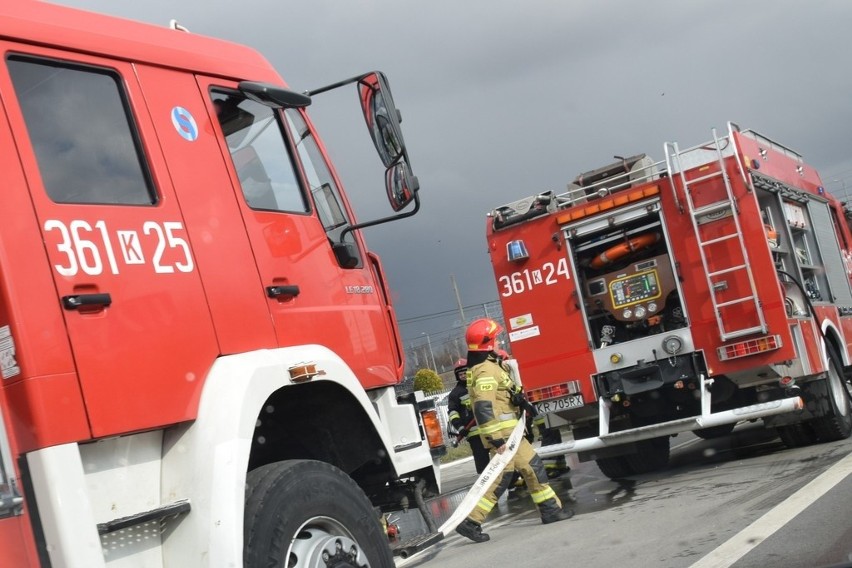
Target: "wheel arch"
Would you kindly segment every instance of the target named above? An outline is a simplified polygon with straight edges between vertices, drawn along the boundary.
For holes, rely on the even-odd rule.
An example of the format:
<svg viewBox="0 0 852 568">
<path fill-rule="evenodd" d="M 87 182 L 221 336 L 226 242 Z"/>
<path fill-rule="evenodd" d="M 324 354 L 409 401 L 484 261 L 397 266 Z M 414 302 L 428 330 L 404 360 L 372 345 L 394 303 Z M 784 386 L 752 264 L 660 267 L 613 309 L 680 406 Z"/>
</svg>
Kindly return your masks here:
<svg viewBox="0 0 852 568">
<path fill-rule="evenodd" d="M 339 383 L 325 380 L 286 386 L 271 393 L 260 410 L 252 439 L 247 469 L 249 471 L 266 464 L 289 459 L 313 459 L 334 465 L 351 476 L 362 485 L 369 483 L 367 476 L 392 476 L 393 468 L 388 459 L 388 453 L 375 425 L 349 390 Z"/>
<path fill-rule="evenodd" d="M 840 357 L 843 367 L 850 365 L 850 357 L 848 351 L 845 347 L 845 343 L 842 338 L 842 333 L 835 323 L 829 319 L 824 319 L 821 325 L 822 334 L 825 342 L 825 348 L 833 348 Z M 827 352 L 823 350 L 824 366 L 827 366 Z"/>
<path fill-rule="evenodd" d="M 363 484 L 374 478 L 386 479 L 399 469 L 400 457 L 392 452 L 397 434 L 381 427 L 380 408 L 373 402 L 344 361 L 327 348 L 315 344 L 224 356 L 216 360 L 206 378 L 195 422 L 177 425 L 166 431 L 163 447 L 161 494 L 189 499 L 192 510 L 165 540 L 166 556 L 180 565 L 203 565 L 206 557 L 224 565 L 241 565 L 243 552 L 243 515 L 247 472 L 252 468 L 274 461 L 299 458 L 323 460 L 335 465 Z M 287 369 L 297 365 L 304 366 L 306 360 L 315 363 L 318 375 L 301 385 L 293 382 Z M 335 413 L 325 413 L 329 408 L 345 420 L 324 420 Z M 354 435 L 358 436 L 358 447 L 347 447 Z M 362 464 L 355 456 L 364 451 Z M 303 443 L 294 443 L 297 437 L 305 438 Z M 320 429 L 327 429 L 329 434 L 318 434 Z M 305 418 L 312 410 L 317 416 Z"/>
</svg>

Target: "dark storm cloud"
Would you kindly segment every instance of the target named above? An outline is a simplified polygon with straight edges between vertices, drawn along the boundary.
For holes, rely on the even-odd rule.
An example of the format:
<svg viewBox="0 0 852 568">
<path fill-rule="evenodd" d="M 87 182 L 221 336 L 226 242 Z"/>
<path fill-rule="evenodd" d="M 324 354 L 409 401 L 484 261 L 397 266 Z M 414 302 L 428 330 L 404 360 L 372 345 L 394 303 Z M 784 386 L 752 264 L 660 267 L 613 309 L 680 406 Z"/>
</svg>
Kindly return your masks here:
<svg viewBox="0 0 852 568">
<path fill-rule="evenodd" d="M 724 133 L 728 119 L 754 129 L 798 151 L 822 172 L 828 189 L 852 188 L 852 74 L 847 70 L 848 32 L 852 7 L 847 1 L 798 2 L 777 0 L 693 2 L 671 1 L 622 2 L 453 0 L 422 2 L 400 0 L 287 2 L 260 0 L 237 3 L 205 0 L 122 2 L 103 0 L 65 0 L 66 4 L 161 24 L 174 17 L 192 31 L 248 44 L 265 54 L 295 90 L 308 89 L 374 68 L 386 71 L 404 118 L 403 128 L 414 168 L 421 181 L 423 206 L 417 217 L 366 230 L 367 241 L 383 258 L 400 319 L 456 307 L 449 276 L 454 274 L 464 305 L 497 299 L 484 236 L 485 214 L 496 206 L 547 190 L 561 191 L 575 175 L 611 162 L 613 156 L 645 153 L 661 161 L 664 141 L 676 141 L 686 147 L 709 140 L 713 126 Z M 381 198 L 381 174 L 351 92 L 315 99 L 314 117 L 362 217 L 389 213 Z"/>
</svg>

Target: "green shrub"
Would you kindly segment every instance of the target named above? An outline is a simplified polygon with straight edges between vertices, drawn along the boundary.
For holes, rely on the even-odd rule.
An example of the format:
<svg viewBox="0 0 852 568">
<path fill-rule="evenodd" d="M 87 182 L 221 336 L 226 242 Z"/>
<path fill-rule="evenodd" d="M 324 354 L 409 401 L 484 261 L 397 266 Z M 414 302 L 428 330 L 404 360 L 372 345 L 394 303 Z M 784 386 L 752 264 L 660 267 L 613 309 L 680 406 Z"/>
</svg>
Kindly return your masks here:
<svg viewBox="0 0 852 568">
<path fill-rule="evenodd" d="M 452 447 L 449 443 L 447 446 L 447 453 L 440 457 L 440 463 L 449 463 L 464 458 L 472 456 L 472 450 L 470 446 L 466 441 L 461 441 L 457 447 Z"/>
<path fill-rule="evenodd" d="M 424 368 L 418 370 L 415 375 L 413 385 L 415 390 L 420 390 L 426 393 L 440 392 L 444 390 L 444 385 L 439 375 L 434 370 Z"/>
</svg>

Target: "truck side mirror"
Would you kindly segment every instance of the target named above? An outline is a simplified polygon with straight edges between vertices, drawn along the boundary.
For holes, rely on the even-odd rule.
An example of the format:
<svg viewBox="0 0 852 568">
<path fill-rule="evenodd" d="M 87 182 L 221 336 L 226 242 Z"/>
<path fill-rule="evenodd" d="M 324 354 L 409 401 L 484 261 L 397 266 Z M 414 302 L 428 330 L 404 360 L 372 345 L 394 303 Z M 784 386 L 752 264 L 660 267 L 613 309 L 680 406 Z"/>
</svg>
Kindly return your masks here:
<svg viewBox="0 0 852 568">
<path fill-rule="evenodd" d="M 407 160 L 407 155 L 400 125 L 401 117 L 395 106 L 384 74 L 380 72 L 372 72 L 361 77 L 359 81 L 359 96 L 363 113 L 375 146 L 386 169 L 386 188 L 389 201 L 393 210 L 398 212 L 412 201 L 418 188 L 417 178 L 412 175 Z"/>
<path fill-rule="evenodd" d="M 395 212 L 401 210 L 412 201 L 419 186 L 419 182 L 415 175 L 413 176 L 407 163 L 405 160 L 401 160 L 386 170 L 385 180 L 388 199 L 391 206 Z"/>
<path fill-rule="evenodd" d="M 371 136 L 384 166 L 388 168 L 404 157 L 405 148 L 400 125 L 400 115 L 394 104 L 385 76 L 380 72 L 372 72 L 361 77 L 358 83 L 359 97 L 363 113 Z"/>
<path fill-rule="evenodd" d="M 386 170 L 385 179 L 387 197 L 394 212 L 398 212 L 413 202 L 414 206 L 410 211 L 391 216 L 356 224 L 345 228 L 338 237 L 342 244 L 345 235 L 352 231 L 412 216 L 419 210 L 419 181 L 412 173 L 400 126 L 401 121 L 400 114 L 394 104 L 388 84 L 384 74 L 378 70 L 305 92 L 310 97 L 356 82 L 359 100 L 366 123 L 375 147 Z M 334 254 L 346 254 L 342 248 Z M 343 262 L 339 256 L 338 262 Z"/>
<path fill-rule="evenodd" d="M 346 242 L 337 242 L 332 244 L 332 249 L 339 266 L 345 269 L 351 269 L 361 267 L 361 258 L 357 246 L 352 243 Z"/>
</svg>

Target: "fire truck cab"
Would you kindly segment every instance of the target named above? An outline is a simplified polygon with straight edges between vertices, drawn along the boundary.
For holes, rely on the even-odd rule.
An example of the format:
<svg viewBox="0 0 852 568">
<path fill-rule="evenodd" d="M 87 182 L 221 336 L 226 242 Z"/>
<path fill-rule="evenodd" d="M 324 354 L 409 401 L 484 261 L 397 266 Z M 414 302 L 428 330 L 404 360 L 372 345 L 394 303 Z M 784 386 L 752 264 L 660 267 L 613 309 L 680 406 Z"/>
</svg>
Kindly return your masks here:
<svg viewBox="0 0 852 568">
<path fill-rule="evenodd" d="M 397 397 L 394 388 L 402 379 L 403 353 L 387 282 L 379 258 L 369 250 L 359 228 L 415 214 L 420 202 L 390 91 L 382 73 L 372 72 L 303 94 L 291 91 L 268 62 L 252 49 L 186 32 L 181 26 L 158 27 L 28 0 L 0 6 L 0 169 L 3 173 L 0 212 L 0 566 L 268 566 L 393 566 L 392 553 L 379 521 L 382 512 L 402 509 L 439 490 L 437 458 L 444 449 L 435 409 L 419 394 Z M 359 224 L 306 110 L 313 96 L 343 85 L 353 85 L 385 172 L 387 198 L 396 215 Z"/>
<path fill-rule="evenodd" d="M 852 335 L 852 290 L 850 284 L 852 240 L 842 204 L 826 192 L 817 172 L 795 151 L 760 134 L 729 124 L 727 133 L 685 150 L 674 143 L 664 144 L 665 161 L 656 162 L 642 153 L 578 175 L 563 193 L 545 192 L 493 209 L 486 224 L 489 249 L 513 354 L 517 358 L 527 395 L 552 424 L 568 431 L 571 440 L 540 448 L 542 457 L 577 452 L 581 460 L 595 460 L 605 474 L 614 478 L 660 469 L 668 463 L 670 436 L 689 429 L 704 437 L 728 434 L 739 421 L 763 419 L 789 446 L 845 438 L 852 432 L 852 392 L 847 371 Z"/>
</svg>

